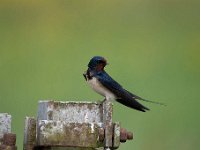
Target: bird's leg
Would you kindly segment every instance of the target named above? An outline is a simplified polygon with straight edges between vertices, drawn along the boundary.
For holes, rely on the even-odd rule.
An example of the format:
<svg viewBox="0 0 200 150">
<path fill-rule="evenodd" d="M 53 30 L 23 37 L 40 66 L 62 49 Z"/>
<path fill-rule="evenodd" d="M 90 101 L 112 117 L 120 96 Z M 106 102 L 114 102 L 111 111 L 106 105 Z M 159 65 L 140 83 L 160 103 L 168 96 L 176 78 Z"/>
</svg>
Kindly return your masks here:
<svg viewBox="0 0 200 150">
<path fill-rule="evenodd" d="M 106 99 L 102 100 L 98 100 L 96 101 L 102 104 L 106 102 Z"/>
<path fill-rule="evenodd" d="M 106 97 L 102 102 L 104 103 L 106 101 Z"/>
</svg>

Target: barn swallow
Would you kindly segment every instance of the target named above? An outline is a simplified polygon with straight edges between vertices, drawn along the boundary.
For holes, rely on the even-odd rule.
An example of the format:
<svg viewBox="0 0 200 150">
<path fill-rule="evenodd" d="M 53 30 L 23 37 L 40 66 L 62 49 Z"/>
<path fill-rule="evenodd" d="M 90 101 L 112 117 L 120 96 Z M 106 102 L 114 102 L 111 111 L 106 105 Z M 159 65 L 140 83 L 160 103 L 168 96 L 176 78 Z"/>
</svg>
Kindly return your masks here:
<svg viewBox="0 0 200 150">
<path fill-rule="evenodd" d="M 128 107 L 144 112 L 150 109 L 146 107 L 139 103 L 137 100 L 141 100 L 150 102 L 157 103 L 152 101 L 146 100 L 134 94 L 133 94 L 125 89 L 110 76 L 106 72 L 104 69 L 104 67 L 108 64 L 106 59 L 104 57 L 98 56 L 94 56 L 89 62 L 87 71 L 83 74 L 85 79 L 94 91 L 105 97 L 105 100 L 115 100 L 120 103 Z"/>
</svg>

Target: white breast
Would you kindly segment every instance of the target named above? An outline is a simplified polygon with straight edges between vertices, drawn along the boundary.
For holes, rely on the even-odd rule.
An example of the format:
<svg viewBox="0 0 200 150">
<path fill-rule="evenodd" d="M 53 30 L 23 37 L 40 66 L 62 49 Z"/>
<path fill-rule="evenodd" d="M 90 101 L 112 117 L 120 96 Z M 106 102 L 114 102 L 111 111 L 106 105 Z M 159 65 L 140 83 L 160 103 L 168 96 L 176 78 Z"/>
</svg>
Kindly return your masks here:
<svg viewBox="0 0 200 150">
<path fill-rule="evenodd" d="M 107 89 L 94 77 L 93 78 L 87 81 L 91 88 L 98 93 L 103 96 L 108 100 L 112 100 L 116 99 L 116 97 L 112 92 Z"/>
</svg>

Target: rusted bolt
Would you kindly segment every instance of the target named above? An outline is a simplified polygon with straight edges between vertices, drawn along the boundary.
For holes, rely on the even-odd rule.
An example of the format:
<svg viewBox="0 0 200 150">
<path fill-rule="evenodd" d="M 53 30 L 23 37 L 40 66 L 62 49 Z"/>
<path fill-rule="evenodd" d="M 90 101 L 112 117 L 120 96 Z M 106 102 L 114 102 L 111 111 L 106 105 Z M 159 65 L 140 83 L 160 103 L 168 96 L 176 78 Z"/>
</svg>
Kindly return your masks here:
<svg viewBox="0 0 200 150">
<path fill-rule="evenodd" d="M 26 145 L 26 147 L 25 145 L 23 149 L 26 150 L 34 150 L 32 149 L 36 150 L 38 149 L 34 146 L 36 145 Z"/>
<path fill-rule="evenodd" d="M 11 146 L 15 146 L 16 142 L 16 134 L 10 133 L 5 133 L 3 137 L 3 144 L 6 145 Z"/>
<path fill-rule="evenodd" d="M 100 128 L 98 129 L 99 135 L 99 141 L 102 142 L 104 141 L 104 135 L 105 137 L 104 128 Z"/>
<path fill-rule="evenodd" d="M 132 132 L 128 132 L 126 129 L 122 128 L 120 130 L 120 142 L 124 143 L 125 142 L 127 141 L 125 140 L 132 140 L 133 138 L 133 133 Z"/>
<path fill-rule="evenodd" d="M 15 146 L 1 145 L 0 146 L 0 150 L 17 150 L 17 147 Z"/>
<path fill-rule="evenodd" d="M 126 142 L 127 138 L 127 130 L 123 128 L 121 128 L 120 131 L 120 142 Z"/>
<path fill-rule="evenodd" d="M 127 138 L 128 140 L 132 140 L 133 138 L 133 133 L 131 132 L 127 132 Z"/>
<path fill-rule="evenodd" d="M 5 145 L 0 145 L 0 150 L 5 150 L 7 146 Z"/>
</svg>

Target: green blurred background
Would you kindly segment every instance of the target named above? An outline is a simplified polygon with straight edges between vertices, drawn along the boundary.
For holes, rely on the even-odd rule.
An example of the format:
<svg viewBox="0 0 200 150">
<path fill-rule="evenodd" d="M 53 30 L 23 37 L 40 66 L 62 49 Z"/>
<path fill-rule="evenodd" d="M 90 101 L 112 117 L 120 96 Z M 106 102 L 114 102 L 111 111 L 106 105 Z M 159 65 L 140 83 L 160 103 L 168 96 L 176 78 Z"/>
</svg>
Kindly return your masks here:
<svg viewBox="0 0 200 150">
<path fill-rule="evenodd" d="M 199 150 L 200 128 L 199 108 L 200 106 L 200 54 L 200 1 L 190 0 L 123 0 L 103 0 L 99 1 L 95 0 L 75 0 L 39 1 L 29 0 L 20 1 L 0 0 L 0 112 L 8 112 L 13 116 L 12 123 L 13 132 L 17 133 L 17 145 L 19 150 L 22 150 L 24 121 L 25 116 L 36 116 L 38 100 L 45 100 L 49 99 L 60 100 L 86 100 L 93 101 L 102 100 L 103 98 L 91 90 L 84 80 L 82 74 L 87 68 L 87 64 L 90 58 L 95 55 L 101 55 L 106 58 L 110 64 L 105 70 L 126 88 L 144 98 L 166 103 L 167 107 L 160 106 L 148 103 L 143 103 L 151 109 L 151 112 L 143 113 L 129 109 L 117 103 L 114 104 L 114 121 L 120 121 L 122 126 L 134 132 L 135 140 L 120 145 L 120 150 L 190 150 Z"/>
</svg>

